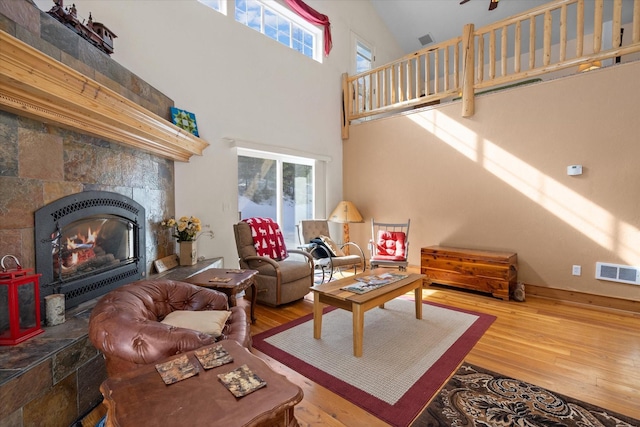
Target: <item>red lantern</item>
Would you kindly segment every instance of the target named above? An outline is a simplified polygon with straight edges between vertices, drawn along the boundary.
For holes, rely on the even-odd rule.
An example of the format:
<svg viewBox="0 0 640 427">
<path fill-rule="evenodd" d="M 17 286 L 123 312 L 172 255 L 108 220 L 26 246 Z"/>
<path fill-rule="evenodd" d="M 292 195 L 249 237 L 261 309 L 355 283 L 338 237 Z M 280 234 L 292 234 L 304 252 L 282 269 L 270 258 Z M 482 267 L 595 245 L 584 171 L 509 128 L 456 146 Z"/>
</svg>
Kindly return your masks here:
<svg viewBox="0 0 640 427">
<path fill-rule="evenodd" d="M 0 345 L 16 345 L 45 331 L 41 328 L 40 319 L 39 278 L 41 274 L 31 273 L 34 269 L 23 269 L 15 256 L 6 254 L 0 261 L 1 270 L 0 275 Z M 18 267 L 15 269 L 6 269 L 4 263 L 6 257 L 12 257 Z"/>
</svg>

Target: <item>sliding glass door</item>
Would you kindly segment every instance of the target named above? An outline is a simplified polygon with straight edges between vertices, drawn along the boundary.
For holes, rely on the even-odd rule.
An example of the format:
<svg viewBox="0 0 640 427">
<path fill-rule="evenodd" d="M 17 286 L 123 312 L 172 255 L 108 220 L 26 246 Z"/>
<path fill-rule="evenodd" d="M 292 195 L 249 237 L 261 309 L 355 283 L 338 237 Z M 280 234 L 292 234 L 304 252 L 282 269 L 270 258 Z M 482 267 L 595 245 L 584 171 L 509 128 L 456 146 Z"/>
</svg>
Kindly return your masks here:
<svg viewBox="0 0 640 427">
<path fill-rule="evenodd" d="M 314 160 L 304 158 L 247 150 L 239 150 L 238 161 L 238 206 L 241 219 L 252 217 L 268 217 L 277 221 L 282 229 L 287 247 L 294 248 L 299 244 L 297 235 L 296 224 L 303 219 L 313 218 L 314 190 L 313 192 Z"/>
</svg>

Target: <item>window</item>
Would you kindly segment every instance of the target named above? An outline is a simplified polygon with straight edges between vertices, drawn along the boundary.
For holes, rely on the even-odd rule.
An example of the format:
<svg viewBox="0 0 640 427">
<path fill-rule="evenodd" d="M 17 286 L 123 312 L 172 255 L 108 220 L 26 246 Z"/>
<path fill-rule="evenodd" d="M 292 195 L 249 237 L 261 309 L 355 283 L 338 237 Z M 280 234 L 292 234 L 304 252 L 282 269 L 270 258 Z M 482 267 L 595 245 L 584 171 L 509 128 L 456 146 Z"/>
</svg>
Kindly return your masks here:
<svg viewBox="0 0 640 427">
<path fill-rule="evenodd" d="M 320 29 L 308 23 L 302 18 L 286 8 L 273 1 L 259 0 L 235 0 L 235 20 L 251 28 L 284 45 L 320 62 L 322 57 L 321 50 L 323 34 Z"/>
<path fill-rule="evenodd" d="M 352 65 L 356 74 L 362 73 L 373 69 L 373 63 L 375 58 L 373 49 L 370 44 L 364 41 L 356 34 L 352 33 L 352 47 L 354 54 L 354 59 Z M 375 94 L 375 86 L 378 77 L 374 75 L 368 75 L 359 78 L 357 82 L 358 86 L 358 93 L 357 98 L 353 101 L 357 103 L 358 109 L 366 110 L 370 109 L 372 99 L 370 95 Z M 364 119 L 367 121 L 370 117 Z"/>
<path fill-rule="evenodd" d="M 373 67 L 373 54 L 372 49 L 360 40 L 356 40 L 356 74 L 367 71 L 371 70 Z"/>
<path fill-rule="evenodd" d="M 201 3 L 221 13 L 226 15 L 226 0 L 197 0 Z"/>
<path fill-rule="evenodd" d="M 299 245 L 296 226 L 300 220 L 313 218 L 314 192 L 313 178 L 315 160 L 250 150 L 238 149 L 238 208 L 242 219 L 252 217 L 269 217 L 277 221 L 282 230 L 287 247 L 294 248 Z"/>
</svg>

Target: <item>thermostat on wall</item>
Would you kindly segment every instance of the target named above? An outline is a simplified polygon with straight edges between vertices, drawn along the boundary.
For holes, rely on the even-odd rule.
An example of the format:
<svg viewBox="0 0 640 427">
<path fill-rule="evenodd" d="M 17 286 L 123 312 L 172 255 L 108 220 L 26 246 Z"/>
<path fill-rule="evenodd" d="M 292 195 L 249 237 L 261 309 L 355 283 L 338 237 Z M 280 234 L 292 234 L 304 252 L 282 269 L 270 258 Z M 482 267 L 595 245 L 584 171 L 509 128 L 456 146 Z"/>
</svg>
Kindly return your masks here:
<svg viewBox="0 0 640 427">
<path fill-rule="evenodd" d="M 572 165 L 567 167 L 567 174 L 571 176 L 580 175 L 582 174 L 582 165 Z"/>
</svg>

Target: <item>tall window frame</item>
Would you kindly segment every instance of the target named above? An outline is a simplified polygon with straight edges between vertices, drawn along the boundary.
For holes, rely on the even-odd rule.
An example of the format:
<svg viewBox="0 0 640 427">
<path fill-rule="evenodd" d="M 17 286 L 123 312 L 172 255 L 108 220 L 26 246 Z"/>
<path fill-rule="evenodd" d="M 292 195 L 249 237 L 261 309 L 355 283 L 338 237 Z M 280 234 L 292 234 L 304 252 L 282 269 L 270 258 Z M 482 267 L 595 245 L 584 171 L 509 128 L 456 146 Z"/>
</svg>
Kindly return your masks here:
<svg viewBox="0 0 640 427">
<path fill-rule="evenodd" d="M 359 74 L 363 72 L 369 71 L 375 67 L 375 47 L 358 35 L 352 32 L 351 34 L 352 58 L 352 63 L 351 65 L 353 74 Z M 375 95 L 376 91 L 376 86 L 377 80 L 371 75 L 358 78 L 358 87 L 359 92 L 354 100 L 358 106 L 366 110 L 370 104 L 371 97 Z M 364 120 L 370 120 L 372 117 L 365 117 Z"/>
<path fill-rule="evenodd" d="M 218 12 L 224 15 L 227 15 L 227 0 L 197 0 L 197 1 Z"/>
<path fill-rule="evenodd" d="M 351 65 L 353 74 L 358 74 L 362 72 L 369 71 L 375 67 L 375 46 L 353 32 L 351 34 L 351 43 L 353 56 Z"/>
<path fill-rule="evenodd" d="M 316 177 L 317 159 L 238 147 L 237 151 L 238 161 L 238 201 L 239 219 L 252 216 L 249 209 L 244 209 L 240 203 L 247 202 L 241 189 L 245 174 L 242 168 L 242 158 L 248 158 L 270 162 L 275 162 L 267 166 L 270 170 L 272 165 L 275 169 L 275 183 L 270 184 L 274 187 L 276 193 L 273 199 L 275 203 L 275 215 L 270 214 L 282 229 L 286 245 L 290 247 L 296 247 L 299 243 L 296 225 L 303 219 L 313 219 L 316 208 Z M 298 179 L 295 183 L 291 182 L 291 165 L 308 167 L 307 178 L 311 182 L 305 182 L 303 178 L 293 177 L 294 181 Z M 293 206 L 284 206 L 291 201 L 290 194 L 285 194 L 285 178 L 288 184 L 293 186 L 288 193 L 295 192 Z M 304 200 L 296 200 L 297 196 Z M 263 171 L 265 176 L 268 171 Z M 263 175 L 261 179 L 266 179 Z"/>
<path fill-rule="evenodd" d="M 322 63 L 323 30 L 311 24 L 287 8 L 272 0 L 235 0 L 234 17 L 236 21 L 251 28 L 276 41 L 304 55 Z"/>
</svg>

